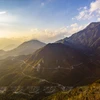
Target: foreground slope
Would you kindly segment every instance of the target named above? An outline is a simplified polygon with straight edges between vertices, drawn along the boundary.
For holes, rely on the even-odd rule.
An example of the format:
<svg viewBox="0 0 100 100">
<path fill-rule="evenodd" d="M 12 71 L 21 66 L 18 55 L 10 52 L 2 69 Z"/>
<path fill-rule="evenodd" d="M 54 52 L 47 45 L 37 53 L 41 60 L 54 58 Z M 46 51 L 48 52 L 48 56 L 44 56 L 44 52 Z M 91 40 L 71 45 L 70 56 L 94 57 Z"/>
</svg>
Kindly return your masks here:
<svg viewBox="0 0 100 100">
<path fill-rule="evenodd" d="M 72 86 L 83 85 L 88 83 L 92 83 L 93 81 L 97 79 L 100 74 L 99 72 L 100 70 L 99 65 L 98 67 L 95 63 L 91 63 L 87 56 L 69 46 L 59 43 L 55 43 L 53 44 L 49 44 L 42 48 L 38 50 L 32 54 L 28 56 L 9 57 L 5 59 L 0 61 L 0 84 L 1 86 L 18 85 L 16 86 L 21 85 L 18 83 L 27 84 L 28 86 L 29 82 L 31 84 L 29 85 L 34 84 L 33 80 L 36 76 L 37 79 L 42 79 L 51 82 L 60 84 L 66 86 Z M 26 79 L 22 81 L 23 77 L 27 77 L 27 79 Z M 30 81 L 29 80 L 30 78 Z"/>
<path fill-rule="evenodd" d="M 52 95 L 43 99 L 44 100 L 100 100 L 100 80 L 97 81 L 93 83 L 93 84 L 81 87 L 78 87 L 73 89 L 69 91 L 60 92 Z"/>
<path fill-rule="evenodd" d="M 26 65 L 26 70 L 24 72 L 27 74 L 33 74 L 31 75 L 35 76 L 46 79 L 46 80 L 62 84 L 63 85 L 69 86 L 73 86 L 77 84 L 80 84 L 83 80 L 82 84 L 85 84 L 89 82 L 90 80 L 84 81 L 86 78 L 92 78 L 92 77 L 96 75 L 96 74 L 95 70 L 100 69 L 94 64 L 90 62 L 86 55 L 83 54 L 79 51 L 73 48 L 68 45 L 69 46 L 59 43 L 55 43 L 53 44 L 49 44 L 44 47 L 41 49 L 35 52 L 26 63 L 29 63 L 30 65 L 30 67 L 27 67 Z M 93 80 L 91 79 L 91 83 Z"/>
<path fill-rule="evenodd" d="M 68 90 L 77 86 L 90 84 L 91 83 L 96 80 L 100 78 L 100 70 L 99 66 L 95 65 L 95 64 L 90 62 L 86 55 L 82 54 L 79 49 L 79 51 L 75 49 L 68 45 L 66 45 L 59 43 L 52 43 L 54 44 L 49 44 L 38 50 L 32 54 L 27 56 L 27 55 L 15 57 L 9 57 L 3 60 L 0 60 L 0 98 L 3 98 L 3 100 L 7 99 L 8 100 L 14 99 L 15 100 L 20 100 L 21 98 L 27 100 L 33 99 L 34 100 L 41 100 L 47 96 L 58 92 Z"/>
</svg>

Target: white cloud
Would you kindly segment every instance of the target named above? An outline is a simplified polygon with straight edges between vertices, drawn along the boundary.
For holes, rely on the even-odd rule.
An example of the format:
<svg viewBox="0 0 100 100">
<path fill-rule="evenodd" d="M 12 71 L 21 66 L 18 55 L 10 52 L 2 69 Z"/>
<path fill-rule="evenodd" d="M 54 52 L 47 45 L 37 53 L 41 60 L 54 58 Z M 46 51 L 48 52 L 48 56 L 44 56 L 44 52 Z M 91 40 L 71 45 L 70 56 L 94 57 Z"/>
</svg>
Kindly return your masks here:
<svg viewBox="0 0 100 100">
<path fill-rule="evenodd" d="M 99 11 L 100 11 L 100 0 L 96 0 L 96 1 L 91 3 L 90 6 L 90 12 Z"/>
<path fill-rule="evenodd" d="M 7 11 L 4 11 L 0 12 L 0 23 L 8 23 L 17 22 L 18 21 L 18 17 L 12 14 L 5 12 Z"/>
<path fill-rule="evenodd" d="M 5 23 L 4 26 L 0 25 L 0 36 L 3 37 L 22 37 L 28 40 L 33 39 L 37 39 L 44 42 L 55 42 L 56 40 L 63 39 L 63 38 L 71 36 L 72 34 L 81 30 L 87 26 L 85 25 L 80 25 L 76 23 L 72 24 L 68 26 L 63 27 L 56 29 L 52 30 L 48 29 L 44 29 L 32 28 L 28 30 L 27 29 L 25 30 L 20 31 L 22 30 L 15 30 L 17 29 L 11 26 L 10 28 L 7 24 L 5 28 Z"/>
<path fill-rule="evenodd" d="M 100 21 L 100 18 L 98 18 L 97 21 Z"/>
<path fill-rule="evenodd" d="M 96 0 L 96 1 L 90 3 L 90 4 L 89 8 L 85 6 L 86 7 L 82 7 L 78 9 L 79 13 L 78 15 L 71 19 L 84 20 L 88 20 L 93 18 L 94 19 L 98 19 L 99 16 L 100 18 L 100 0 Z"/>
<path fill-rule="evenodd" d="M 41 6 L 44 6 L 46 4 L 43 2 L 42 1 Z"/>
<path fill-rule="evenodd" d="M 6 11 L 2 11 L 1 10 L 0 15 L 6 14 Z"/>
<path fill-rule="evenodd" d="M 55 40 L 59 40 L 59 39 L 71 36 L 72 34 L 81 30 L 87 26 L 88 25 L 78 25 L 77 23 L 73 23 L 75 24 L 72 24 L 68 26 L 53 30 L 43 29 L 45 30 L 40 30 L 36 28 L 34 28 L 30 30 L 31 32 L 32 35 L 33 33 L 33 37 L 31 38 L 42 40 L 40 41 L 51 42 L 51 41 L 54 42 Z"/>
<path fill-rule="evenodd" d="M 49 3 L 53 1 L 54 0 L 46 0 L 43 2 L 41 2 L 41 5 L 42 7 Z"/>
<path fill-rule="evenodd" d="M 70 26 L 72 27 L 78 27 L 78 25 L 79 24 L 75 23 Z"/>
</svg>

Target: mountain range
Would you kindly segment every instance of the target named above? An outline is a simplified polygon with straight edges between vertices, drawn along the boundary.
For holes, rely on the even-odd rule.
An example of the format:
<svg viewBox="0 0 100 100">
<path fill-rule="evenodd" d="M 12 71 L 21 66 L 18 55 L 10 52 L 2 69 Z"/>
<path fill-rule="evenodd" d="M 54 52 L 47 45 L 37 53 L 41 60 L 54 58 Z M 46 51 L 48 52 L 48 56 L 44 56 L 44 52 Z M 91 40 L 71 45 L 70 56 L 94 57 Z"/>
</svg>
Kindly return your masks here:
<svg viewBox="0 0 100 100">
<path fill-rule="evenodd" d="M 91 23 L 84 29 L 74 34 L 68 38 L 65 38 L 56 42 L 60 43 L 67 44 L 69 43 L 79 49 L 79 47 L 82 51 L 82 49 L 87 50 L 89 49 L 94 51 L 92 53 L 95 51 L 98 51 L 99 53 L 100 43 L 100 22 L 93 22 Z"/>
<path fill-rule="evenodd" d="M 100 49 L 100 42 L 99 44 L 100 36 L 100 22 L 94 22 L 89 24 L 86 28 L 76 33 L 69 37 L 67 37 L 54 43 L 50 43 L 46 45 L 46 44 L 41 42 L 37 40 L 32 40 L 25 42 L 16 48 L 7 52 L 2 50 L 0 51 L 1 57 L 0 64 L 0 86 L 3 87 L 9 87 L 8 90 L 12 88 L 12 91 L 10 95 L 12 96 L 12 99 L 15 94 L 18 96 L 20 92 L 21 97 L 22 95 L 23 97 L 23 93 L 30 95 L 29 99 L 24 99 L 26 100 L 30 100 L 34 98 L 34 100 L 41 100 L 45 97 L 51 95 L 60 91 L 65 91 L 69 90 L 73 92 L 69 93 L 73 96 L 75 94 L 72 89 L 72 88 L 84 86 L 91 84 L 95 81 L 100 79 L 100 55 L 99 57 Z M 52 97 L 52 99 L 48 99 L 48 98 L 46 100 L 53 100 L 54 98 L 52 95 L 50 98 Z M 29 89 L 27 89 L 31 86 L 33 88 Z M 27 88 L 25 91 L 24 87 L 26 87 Z M 89 86 L 85 87 L 88 88 L 88 87 Z M 83 87 L 82 90 L 83 92 Z"/>
<path fill-rule="evenodd" d="M 33 53 L 33 52 L 42 47 L 46 45 L 46 44 L 37 40 L 29 40 L 31 41 L 27 41 L 23 43 L 14 49 L 7 51 L 6 50 L 3 54 L 1 53 L 0 52 L 1 58 L 1 59 L 8 58 L 6 57 L 13 56 L 26 55 Z"/>
</svg>

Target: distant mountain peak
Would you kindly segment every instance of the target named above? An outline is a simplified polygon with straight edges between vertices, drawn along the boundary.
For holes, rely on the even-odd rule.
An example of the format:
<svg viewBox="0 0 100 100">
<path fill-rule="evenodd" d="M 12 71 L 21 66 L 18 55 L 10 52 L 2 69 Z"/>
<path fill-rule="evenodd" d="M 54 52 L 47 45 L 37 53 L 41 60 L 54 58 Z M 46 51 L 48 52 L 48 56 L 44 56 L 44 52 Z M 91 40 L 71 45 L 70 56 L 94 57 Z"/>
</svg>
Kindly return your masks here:
<svg viewBox="0 0 100 100">
<path fill-rule="evenodd" d="M 33 39 L 28 41 L 27 41 L 22 44 L 27 43 L 29 43 L 34 42 L 34 43 L 38 42 L 39 43 L 44 43 L 38 40 Z"/>
<path fill-rule="evenodd" d="M 0 52 L 0 53 L 3 52 L 1 53 L 5 52 L 5 51 L 1 49 Z"/>
<path fill-rule="evenodd" d="M 31 54 L 37 50 L 45 46 L 46 44 L 40 41 L 36 40 L 29 40 L 31 41 L 27 41 L 23 43 L 16 48 L 8 51 L 4 53 L 4 57 L 0 57 L 2 58 L 0 59 L 8 57 L 9 56 L 16 56 L 23 55 L 27 55 Z M 3 52 L 4 51 L 0 51 L 1 55 Z"/>
</svg>

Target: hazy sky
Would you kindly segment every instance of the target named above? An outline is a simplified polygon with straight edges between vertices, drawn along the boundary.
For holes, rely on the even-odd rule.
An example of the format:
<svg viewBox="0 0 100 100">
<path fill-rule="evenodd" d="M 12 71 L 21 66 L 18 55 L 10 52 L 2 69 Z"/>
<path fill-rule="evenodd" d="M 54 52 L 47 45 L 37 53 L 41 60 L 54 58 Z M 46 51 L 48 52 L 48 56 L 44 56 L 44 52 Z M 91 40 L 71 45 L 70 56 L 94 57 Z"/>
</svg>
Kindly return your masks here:
<svg viewBox="0 0 100 100">
<path fill-rule="evenodd" d="M 0 0 L 0 37 L 26 37 L 36 39 L 38 39 L 45 42 L 52 42 L 70 35 L 82 29 L 91 22 L 96 21 L 100 21 L 100 0 Z"/>
</svg>

